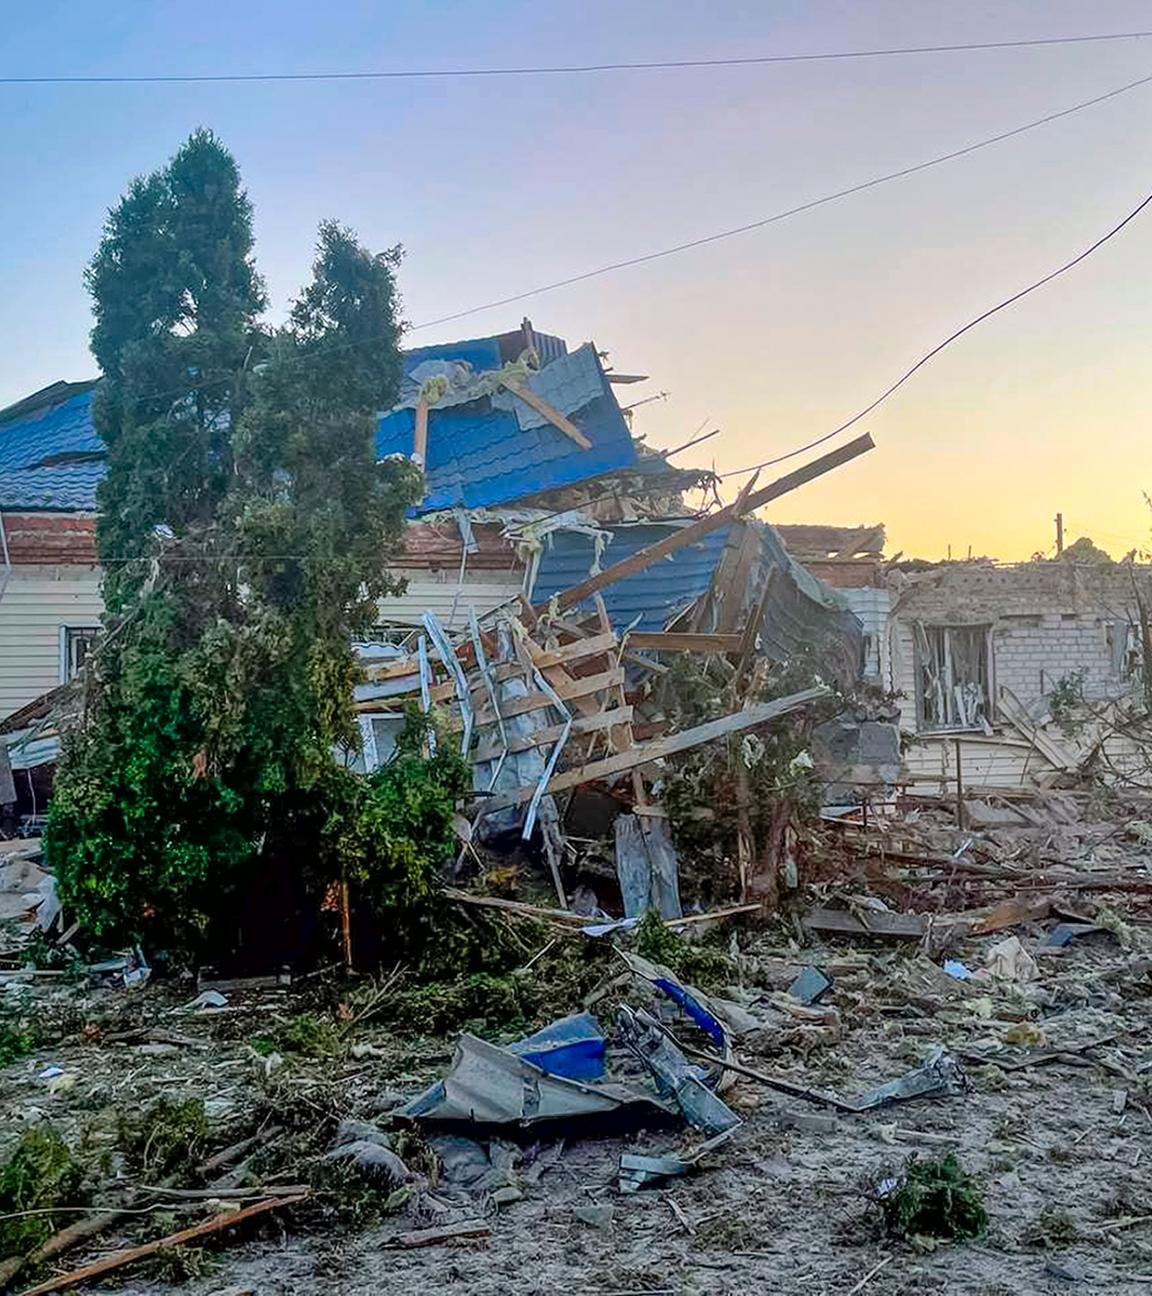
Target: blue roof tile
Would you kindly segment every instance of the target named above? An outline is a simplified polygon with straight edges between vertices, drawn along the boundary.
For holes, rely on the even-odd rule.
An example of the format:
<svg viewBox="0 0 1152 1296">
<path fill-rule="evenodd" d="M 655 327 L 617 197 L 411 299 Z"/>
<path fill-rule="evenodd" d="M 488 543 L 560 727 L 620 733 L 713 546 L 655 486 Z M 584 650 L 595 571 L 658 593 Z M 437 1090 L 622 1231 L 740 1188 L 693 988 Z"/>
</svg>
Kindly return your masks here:
<svg viewBox="0 0 1152 1296">
<path fill-rule="evenodd" d="M 77 512 L 96 512 L 96 487 L 106 471 L 106 465 L 101 459 L 88 461 L 56 466 L 9 471 L 0 470 L 0 509 L 15 510 Z"/>
<path fill-rule="evenodd" d="M 81 453 L 101 453 L 104 447 L 93 427 L 91 416 L 92 391 L 87 391 L 73 396 L 62 403 L 21 415 L 0 424 L 0 471 L 28 468 L 61 455 Z"/>
<path fill-rule="evenodd" d="M 721 527 L 643 570 L 604 587 L 602 592 L 610 619 L 618 631 L 630 626 L 645 632 L 658 631 L 708 589 L 728 536 L 729 527 Z M 549 537 L 541 557 L 532 596 L 534 602 L 541 603 L 562 590 L 575 586 L 590 575 L 595 557 L 594 538 L 579 532 L 559 531 Z M 669 535 L 672 529 L 668 524 L 639 524 L 611 527 L 610 538 L 600 557 L 600 567 L 607 569 Z"/>
<path fill-rule="evenodd" d="M 514 409 L 494 409 L 490 397 L 430 413 L 426 473 L 429 490 L 417 513 L 458 506 L 483 507 L 507 503 L 634 464 L 637 456 L 629 430 L 598 360 L 594 358 L 600 394 L 568 415 L 594 445 L 585 451 L 551 424 L 521 429 Z M 104 450 L 91 419 L 92 390 L 74 392 L 66 398 L 23 413 L 18 406 L 6 421 L 0 421 L 0 507 L 14 509 L 94 510 L 95 487 L 105 470 L 103 462 L 57 463 L 62 457 L 98 455 Z M 478 373 L 502 367 L 501 337 L 490 337 L 421 348 L 404 353 L 405 371 L 428 359 L 466 360 Z M 410 409 L 399 409 L 381 417 L 377 438 L 378 455 L 413 453 L 414 412 Z M 563 340 L 536 334 L 546 346 L 545 366 L 566 356 Z"/>
</svg>

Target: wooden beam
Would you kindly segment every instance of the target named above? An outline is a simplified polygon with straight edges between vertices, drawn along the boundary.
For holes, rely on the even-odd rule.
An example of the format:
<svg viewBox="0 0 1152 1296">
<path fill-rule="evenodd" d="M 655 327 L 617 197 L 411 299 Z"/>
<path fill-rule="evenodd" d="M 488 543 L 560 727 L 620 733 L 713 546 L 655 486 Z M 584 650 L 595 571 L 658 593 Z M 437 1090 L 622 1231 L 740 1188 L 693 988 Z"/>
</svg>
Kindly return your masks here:
<svg viewBox="0 0 1152 1296">
<path fill-rule="evenodd" d="M 570 677 L 549 682 L 562 700 L 576 702 L 602 690 L 614 688 L 623 681 L 624 673 L 622 667 L 598 675 L 574 679 Z M 500 714 L 505 719 L 554 705 L 552 699 L 544 692 L 533 692 L 523 697 L 500 703 Z M 490 707 L 477 713 L 474 722 L 476 726 L 496 723 L 496 714 Z M 461 722 L 457 720 L 449 727 L 456 728 L 462 727 Z M 594 707 L 594 713 L 599 714 L 600 707 Z"/>
<path fill-rule="evenodd" d="M 574 738 L 627 723 L 632 719 L 633 709 L 628 706 L 614 708 L 589 717 L 574 717 L 569 735 Z M 564 733 L 565 725 L 561 724 L 540 729 L 525 737 L 509 740 L 508 751 L 513 754 L 526 751 L 558 741 Z M 476 764 L 497 758 L 503 750 L 503 745 L 494 740 L 479 747 L 472 755 L 471 760 Z"/>
<path fill-rule="evenodd" d="M 737 512 L 737 504 L 725 507 L 676 532 L 567 590 L 559 592 L 553 600 L 561 611 L 581 602 L 595 592 L 623 578 L 645 569 L 654 563 L 733 521 L 744 512 L 750 512 L 766 503 L 798 488 L 874 448 L 874 443 L 868 433 L 773 482 L 738 501 L 742 513 Z M 540 610 L 547 609 L 548 603 L 540 603 Z"/>
<path fill-rule="evenodd" d="M 412 458 L 423 470 L 426 465 L 429 406 L 426 397 L 421 394 L 415 407 L 414 438 Z"/>
<path fill-rule="evenodd" d="M 710 722 L 665 737 L 649 744 L 636 745 L 629 750 L 554 776 L 546 790 L 553 793 L 625 772 L 656 760 L 688 750 L 731 733 L 739 732 L 780 717 L 829 695 L 832 691 L 824 686 L 818 686 L 770 702 L 759 704 Z M 530 800 L 536 789 L 532 784 L 492 798 L 481 799 L 478 804 L 490 812 Z"/>
<path fill-rule="evenodd" d="M 740 634 L 655 632 L 631 632 L 627 637 L 627 643 L 630 648 L 675 652 L 719 653 L 723 654 L 739 652 L 743 638 Z"/>
<path fill-rule="evenodd" d="M 584 450 L 592 449 L 592 443 L 578 427 L 528 386 L 513 382 L 505 382 L 504 386 Z"/>
</svg>

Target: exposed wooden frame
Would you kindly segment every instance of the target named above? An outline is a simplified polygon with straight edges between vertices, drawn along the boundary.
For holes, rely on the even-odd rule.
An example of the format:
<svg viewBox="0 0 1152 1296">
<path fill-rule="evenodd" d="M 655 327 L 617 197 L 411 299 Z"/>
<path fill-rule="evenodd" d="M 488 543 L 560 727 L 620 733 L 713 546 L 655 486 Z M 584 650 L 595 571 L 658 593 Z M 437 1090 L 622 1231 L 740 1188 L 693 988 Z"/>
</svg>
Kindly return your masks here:
<svg viewBox="0 0 1152 1296">
<path fill-rule="evenodd" d="M 597 591 L 647 567 L 764 504 L 796 489 L 874 448 L 871 435 L 864 435 L 750 494 L 742 492 L 737 501 L 681 529 L 567 590 L 559 592 L 552 600 L 561 611 L 581 602 Z M 540 603 L 538 609 L 544 611 L 549 604 Z"/>
<path fill-rule="evenodd" d="M 739 732 L 780 717 L 830 694 L 831 690 L 824 686 L 818 686 L 769 702 L 755 705 L 746 709 L 665 737 L 649 744 L 637 745 L 631 749 L 556 775 L 549 783 L 547 791 L 553 793 L 625 772 L 735 732 Z M 485 809 L 492 811 L 521 803 L 532 798 L 536 785 L 529 785 L 484 801 Z"/>
</svg>

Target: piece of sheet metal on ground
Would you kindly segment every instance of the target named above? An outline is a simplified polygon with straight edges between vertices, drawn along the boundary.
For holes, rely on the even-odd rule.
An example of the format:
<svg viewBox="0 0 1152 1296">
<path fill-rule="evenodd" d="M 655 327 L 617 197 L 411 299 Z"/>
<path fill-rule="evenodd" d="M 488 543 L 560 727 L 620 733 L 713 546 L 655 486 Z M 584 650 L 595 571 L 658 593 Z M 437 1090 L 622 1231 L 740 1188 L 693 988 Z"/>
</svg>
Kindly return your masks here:
<svg viewBox="0 0 1152 1296">
<path fill-rule="evenodd" d="M 593 1084 L 547 1074 L 541 1068 L 505 1049 L 466 1033 L 460 1036 L 451 1068 L 444 1078 L 397 1112 L 403 1117 L 482 1124 L 521 1124 L 609 1115 L 630 1107 L 647 1107 L 660 1113 L 669 1110 L 653 1095 L 616 1083 Z"/>
</svg>

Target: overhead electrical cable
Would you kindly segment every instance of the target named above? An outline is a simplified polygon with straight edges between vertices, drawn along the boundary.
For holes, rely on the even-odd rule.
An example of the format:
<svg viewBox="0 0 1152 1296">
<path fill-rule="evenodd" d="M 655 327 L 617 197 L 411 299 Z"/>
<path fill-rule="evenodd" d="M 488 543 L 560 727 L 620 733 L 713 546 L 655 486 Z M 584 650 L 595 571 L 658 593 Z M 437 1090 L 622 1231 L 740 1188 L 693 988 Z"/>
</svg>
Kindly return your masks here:
<svg viewBox="0 0 1152 1296">
<path fill-rule="evenodd" d="M 1139 40 L 1152 36 L 1152 30 L 976 42 L 963 42 L 913 46 L 724 57 L 545 65 L 448 68 L 425 68 L 346 71 L 189 74 L 175 73 L 147 74 L 12 75 L 0 76 L 0 85 L 104 85 L 378 81 L 416 79 L 437 79 L 580 75 L 619 72 L 673 71 L 766 66 L 771 65 L 1051 47 Z"/>
<path fill-rule="evenodd" d="M 1113 88 L 1100 94 L 951 151 L 869 179 L 747 223 L 654 251 L 611 263 L 533 288 L 411 325 L 406 330 L 407 335 L 522 301 L 628 268 L 652 262 L 757 230 L 853 195 L 952 161 L 1106 102 L 1152 83 L 1151 74 Z M 344 350 L 367 345 L 376 339 L 361 339 L 353 342 L 337 343 L 301 355 L 296 362 L 302 362 Z M 142 394 L 136 399 L 142 401 L 183 394 L 187 387 Z"/>
<path fill-rule="evenodd" d="M 759 470 L 791 459 L 823 444 L 841 434 L 863 419 L 891 396 L 925 365 L 948 346 L 981 323 L 1074 268 L 1118 234 L 1152 202 L 1152 193 L 1148 193 L 1138 205 L 1106 233 L 1072 259 L 981 313 L 953 332 L 919 359 L 871 403 L 829 432 L 783 454 L 743 468 L 719 474 L 721 480 Z"/>
</svg>

